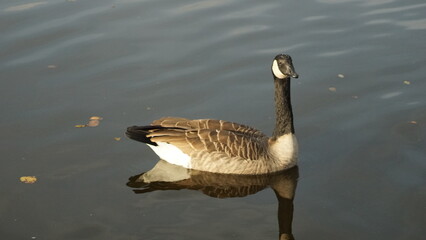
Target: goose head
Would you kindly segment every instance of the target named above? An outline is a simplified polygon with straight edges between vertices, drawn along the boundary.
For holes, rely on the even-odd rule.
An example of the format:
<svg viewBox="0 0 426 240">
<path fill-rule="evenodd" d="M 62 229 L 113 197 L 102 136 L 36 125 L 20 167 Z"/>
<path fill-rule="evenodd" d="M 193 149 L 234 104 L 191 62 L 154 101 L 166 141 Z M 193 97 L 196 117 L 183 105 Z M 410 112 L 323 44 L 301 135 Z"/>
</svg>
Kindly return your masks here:
<svg viewBox="0 0 426 240">
<path fill-rule="evenodd" d="M 295 71 L 294 67 L 292 63 L 292 60 L 290 56 L 285 54 L 278 54 L 274 59 L 272 65 L 272 72 L 275 78 L 282 79 L 293 77 L 291 78 L 298 78 L 298 74 Z"/>
</svg>

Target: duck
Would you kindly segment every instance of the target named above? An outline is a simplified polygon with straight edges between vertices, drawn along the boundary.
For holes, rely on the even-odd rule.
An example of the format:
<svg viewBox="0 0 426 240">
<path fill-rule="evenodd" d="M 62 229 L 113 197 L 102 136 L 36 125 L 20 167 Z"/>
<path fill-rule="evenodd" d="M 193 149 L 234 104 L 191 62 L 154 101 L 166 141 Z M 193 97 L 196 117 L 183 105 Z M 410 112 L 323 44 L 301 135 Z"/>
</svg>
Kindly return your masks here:
<svg viewBox="0 0 426 240">
<path fill-rule="evenodd" d="M 284 54 L 278 54 L 272 61 L 271 69 L 274 82 L 275 120 L 275 127 L 271 137 L 254 128 L 246 125 L 228 121 L 212 119 L 190 119 L 178 117 L 165 117 L 155 120 L 148 125 L 127 127 L 126 137 L 147 144 L 163 161 L 190 169 L 214 173 L 246 175 L 274 173 L 297 166 L 298 146 L 293 120 L 293 114 L 290 93 L 290 86 L 291 78 L 299 78 L 293 65 L 291 56 Z"/>
</svg>

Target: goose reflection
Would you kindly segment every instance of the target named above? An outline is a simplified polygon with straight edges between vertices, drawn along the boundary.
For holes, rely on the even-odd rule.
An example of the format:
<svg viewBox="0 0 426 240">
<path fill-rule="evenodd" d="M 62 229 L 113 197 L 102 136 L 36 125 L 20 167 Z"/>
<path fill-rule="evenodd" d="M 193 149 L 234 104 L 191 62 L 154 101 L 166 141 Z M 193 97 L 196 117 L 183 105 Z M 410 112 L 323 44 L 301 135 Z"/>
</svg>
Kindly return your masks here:
<svg viewBox="0 0 426 240">
<path fill-rule="evenodd" d="M 218 198 L 225 198 L 242 197 L 256 193 L 269 187 L 273 189 L 278 201 L 278 211 L 279 239 L 282 240 L 294 239 L 292 232 L 293 206 L 293 201 L 297 184 L 297 180 L 299 175 L 297 166 L 290 169 L 272 174 L 262 175 L 240 175 L 220 174 L 193 170 L 171 164 L 161 159 L 151 170 L 129 178 L 128 186 L 134 188 L 133 191 L 137 194 L 144 194 L 159 190 L 176 190 L 187 189 L 199 191 L 211 197 Z"/>
</svg>

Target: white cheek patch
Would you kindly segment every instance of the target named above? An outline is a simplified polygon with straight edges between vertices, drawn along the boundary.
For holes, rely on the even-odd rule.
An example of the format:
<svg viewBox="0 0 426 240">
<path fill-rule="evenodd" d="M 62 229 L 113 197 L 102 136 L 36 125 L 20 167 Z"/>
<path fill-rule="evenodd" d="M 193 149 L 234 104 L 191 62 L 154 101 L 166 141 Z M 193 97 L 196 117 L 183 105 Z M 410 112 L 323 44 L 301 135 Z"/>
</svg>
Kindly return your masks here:
<svg viewBox="0 0 426 240">
<path fill-rule="evenodd" d="M 281 79 L 285 78 L 285 76 L 279 69 L 278 65 L 277 60 L 274 60 L 272 65 L 272 69 L 273 73 L 277 78 Z"/>
</svg>

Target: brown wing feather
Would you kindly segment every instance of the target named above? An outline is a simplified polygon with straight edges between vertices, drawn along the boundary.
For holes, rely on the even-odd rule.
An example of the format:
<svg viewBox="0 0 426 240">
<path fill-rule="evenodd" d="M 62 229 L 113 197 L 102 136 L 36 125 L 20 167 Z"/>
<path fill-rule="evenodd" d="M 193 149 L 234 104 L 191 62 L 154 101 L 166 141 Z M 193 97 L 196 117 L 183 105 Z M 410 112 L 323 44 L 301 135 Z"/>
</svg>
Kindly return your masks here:
<svg viewBox="0 0 426 240">
<path fill-rule="evenodd" d="M 191 154 L 202 152 L 206 152 L 210 153 L 215 152 L 220 152 L 225 154 L 229 157 L 237 157 L 244 159 L 256 160 L 265 157 L 267 145 L 267 137 L 263 135 L 259 137 L 251 134 L 247 134 L 226 130 L 196 129 L 195 130 L 191 129 L 187 130 L 183 129 L 169 129 L 159 129 L 153 130 L 150 134 L 146 135 L 154 142 L 166 142 L 174 145 L 190 156 Z"/>
<path fill-rule="evenodd" d="M 260 137 L 262 138 L 267 136 L 262 132 L 252 127 L 236 123 L 221 120 L 207 119 L 199 119 L 193 120 L 184 118 L 170 117 L 165 117 L 160 119 L 159 119 L 152 122 L 151 125 L 156 126 L 168 127 L 179 128 L 190 130 L 202 129 L 219 130 L 225 130 L 239 133 L 256 137 Z"/>
</svg>

